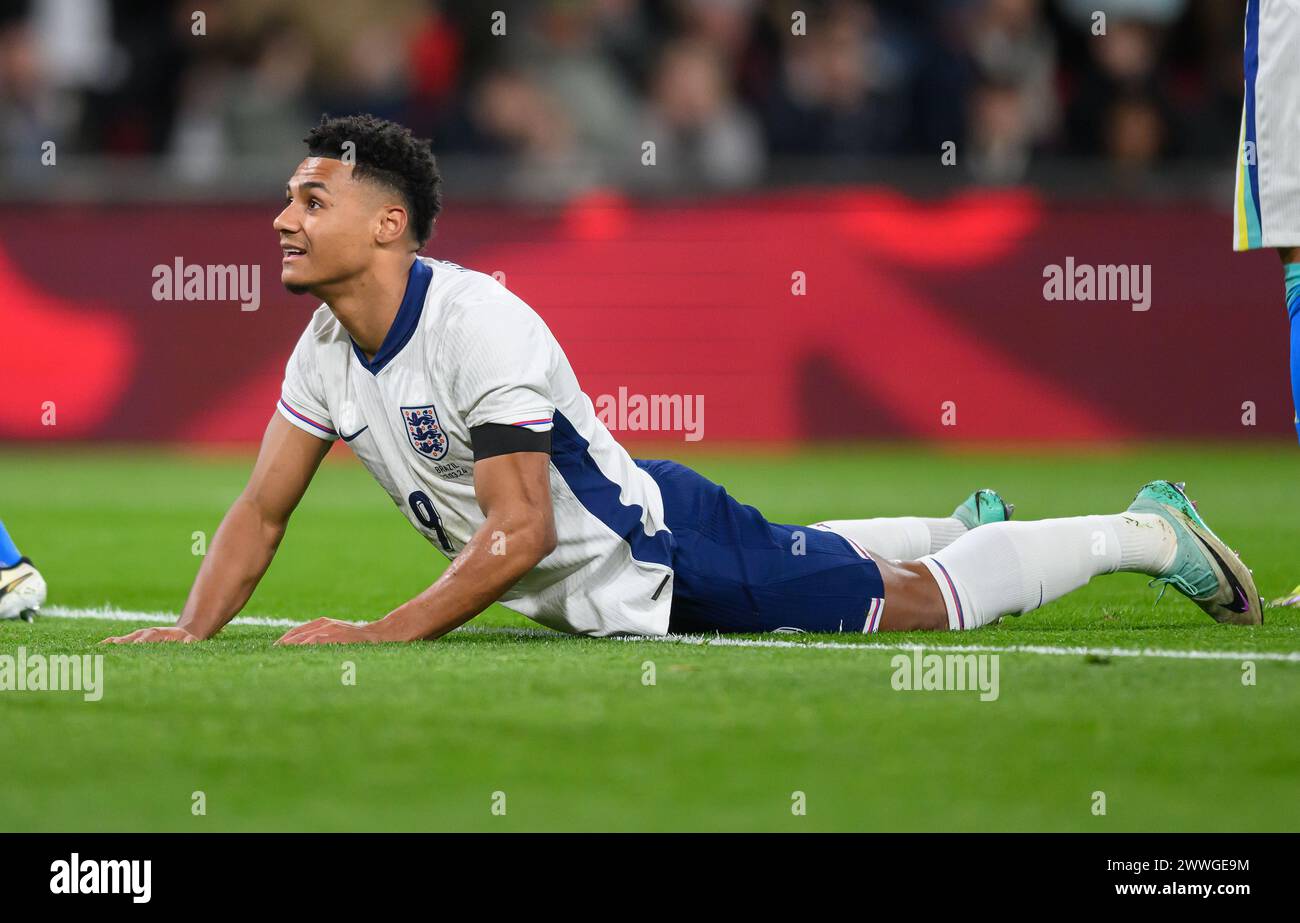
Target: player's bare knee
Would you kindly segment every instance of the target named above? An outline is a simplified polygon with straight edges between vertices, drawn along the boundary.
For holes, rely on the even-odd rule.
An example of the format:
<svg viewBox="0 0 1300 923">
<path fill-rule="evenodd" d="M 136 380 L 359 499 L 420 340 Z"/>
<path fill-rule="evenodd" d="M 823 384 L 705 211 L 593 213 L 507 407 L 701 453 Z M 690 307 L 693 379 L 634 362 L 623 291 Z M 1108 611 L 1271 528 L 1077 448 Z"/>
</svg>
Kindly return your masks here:
<svg viewBox="0 0 1300 923">
<path fill-rule="evenodd" d="M 878 561 L 885 587 L 886 608 L 882 616 L 881 629 L 891 631 L 943 630 L 948 628 L 947 611 L 938 587 L 928 569 L 919 562 L 898 562 Z"/>
</svg>

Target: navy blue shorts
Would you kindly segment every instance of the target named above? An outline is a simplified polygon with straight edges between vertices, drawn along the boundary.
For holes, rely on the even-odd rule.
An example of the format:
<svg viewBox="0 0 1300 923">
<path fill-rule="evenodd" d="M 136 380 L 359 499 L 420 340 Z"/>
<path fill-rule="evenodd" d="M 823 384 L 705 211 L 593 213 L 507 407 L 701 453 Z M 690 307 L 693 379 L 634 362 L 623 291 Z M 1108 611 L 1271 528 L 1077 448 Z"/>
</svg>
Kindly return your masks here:
<svg viewBox="0 0 1300 923">
<path fill-rule="evenodd" d="M 673 597 L 669 628 L 672 633 L 725 632 L 768 632 L 786 628 L 812 632 L 864 631 L 869 615 L 877 625 L 884 598 L 883 582 L 877 563 L 859 553 L 844 537 L 820 529 L 769 523 L 757 509 L 737 502 L 725 489 L 677 462 L 662 460 L 635 460 L 658 484 L 664 501 L 666 523 L 673 535 Z"/>
</svg>

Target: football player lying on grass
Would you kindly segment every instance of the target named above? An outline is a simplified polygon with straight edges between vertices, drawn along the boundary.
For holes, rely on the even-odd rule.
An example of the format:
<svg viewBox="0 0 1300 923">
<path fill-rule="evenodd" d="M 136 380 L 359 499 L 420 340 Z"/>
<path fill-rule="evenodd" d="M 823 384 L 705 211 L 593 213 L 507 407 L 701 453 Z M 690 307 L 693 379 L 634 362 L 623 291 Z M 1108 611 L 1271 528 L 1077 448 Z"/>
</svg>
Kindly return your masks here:
<svg viewBox="0 0 1300 923">
<path fill-rule="evenodd" d="M 192 641 L 211 638 L 241 610 L 271 561 L 288 521 L 332 441 L 342 437 L 419 532 L 452 561 L 431 587 L 379 620 L 359 625 L 324 617 L 295 628 L 279 639 L 285 644 L 409 641 L 441 637 L 496 601 L 548 627 L 585 635 L 774 631 L 845 632 L 972 628 L 1037 608 L 1105 573 L 1135 570 L 1174 587 L 1220 622 L 1259 623 L 1260 601 L 1248 568 L 1209 529 L 1177 484 L 1154 480 L 1123 513 L 1012 523 L 1010 506 L 991 490 L 976 491 L 949 516 L 826 521 L 809 526 L 775 524 L 681 463 L 632 459 L 598 419 L 555 338 L 531 308 L 490 276 L 418 254 L 430 238 L 440 206 L 440 181 L 430 148 L 397 124 L 363 116 L 322 120 L 307 136 L 308 154 L 287 182 L 284 209 L 273 222 L 283 253 L 282 284 L 321 300 L 287 363 L 283 388 L 248 483 L 219 526 L 176 626 L 143 629 L 110 641 Z"/>
</svg>

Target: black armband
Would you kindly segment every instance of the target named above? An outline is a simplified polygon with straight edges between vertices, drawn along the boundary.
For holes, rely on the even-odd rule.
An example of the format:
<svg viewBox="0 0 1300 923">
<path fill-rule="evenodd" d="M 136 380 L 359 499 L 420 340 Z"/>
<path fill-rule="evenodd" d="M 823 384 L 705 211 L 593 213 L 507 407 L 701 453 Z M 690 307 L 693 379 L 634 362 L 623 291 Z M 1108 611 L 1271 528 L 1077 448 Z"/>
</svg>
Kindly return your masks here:
<svg viewBox="0 0 1300 923">
<path fill-rule="evenodd" d="M 550 455 L 552 446 L 551 431 L 536 432 L 524 427 L 494 423 L 488 423 L 472 427 L 469 432 L 475 461 L 501 455 L 523 452 L 542 452 Z"/>
</svg>

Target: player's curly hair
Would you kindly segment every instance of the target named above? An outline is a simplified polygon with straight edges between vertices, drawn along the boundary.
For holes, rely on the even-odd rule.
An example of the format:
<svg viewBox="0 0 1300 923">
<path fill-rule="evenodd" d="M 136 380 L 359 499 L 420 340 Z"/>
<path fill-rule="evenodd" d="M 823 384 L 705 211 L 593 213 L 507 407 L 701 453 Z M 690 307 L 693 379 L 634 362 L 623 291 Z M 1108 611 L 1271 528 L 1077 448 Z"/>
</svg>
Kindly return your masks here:
<svg viewBox="0 0 1300 923">
<path fill-rule="evenodd" d="M 389 186 L 403 197 L 410 213 L 410 227 L 421 248 L 432 235 L 434 223 L 441 210 L 441 178 L 429 142 L 416 139 L 405 126 L 367 114 L 338 117 L 323 116 L 304 139 L 312 156 L 342 159 L 347 141 L 353 144 L 354 176 L 377 181 Z"/>
</svg>

